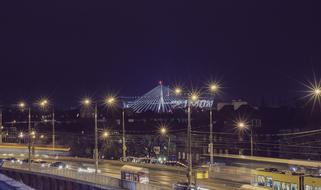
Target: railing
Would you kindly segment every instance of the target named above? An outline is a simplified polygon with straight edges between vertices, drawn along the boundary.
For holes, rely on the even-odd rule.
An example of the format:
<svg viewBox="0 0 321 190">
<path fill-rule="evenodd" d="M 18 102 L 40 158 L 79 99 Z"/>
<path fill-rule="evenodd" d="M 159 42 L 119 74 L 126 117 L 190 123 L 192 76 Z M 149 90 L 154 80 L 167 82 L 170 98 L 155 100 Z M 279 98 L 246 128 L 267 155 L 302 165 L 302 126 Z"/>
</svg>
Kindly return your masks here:
<svg viewBox="0 0 321 190">
<path fill-rule="evenodd" d="M 141 190 L 165 190 L 169 188 L 165 188 L 149 184 L 141 184 L 130 181 L 125 181 L 115 178 L 111 177 L 101 174 L 78 172 L 77 170 L 69 169 L 63 169 L 48 167 L 42 167 L 36 164 L 32 164 L 31 170 L 28 169 L 28 163 L 20 163 L 4 162 L 1 167 L 16 170 L 21 170 L 26 172 L 39 173 L 53 176 L 57 176 L 74 180 L 79 181 L 90 183 L 99 186 L 114 187 L 118 189 Z"/>
<path fill-rule="evenodd" d="M 113 178 L 105 175 L 99 174 L 80 172 L 70 169 L 63 169 L 48 167 L 42 167 L 38 165 L 34 164 L 33 163 L 30 172 L 36 173 L 40 173 L 50 175 L 63 177 L 85 182 L 92 183 L 96 185 L 108 186 L 115 187 L 120 187 L 120 179 Z M 18 170 L 22 170 L 27 172 L 29 171 L 28 166 L 28 164 L 20 163 L 5 162 L 2 167 L 5 168 L 13 169 Z"/>
</svg>

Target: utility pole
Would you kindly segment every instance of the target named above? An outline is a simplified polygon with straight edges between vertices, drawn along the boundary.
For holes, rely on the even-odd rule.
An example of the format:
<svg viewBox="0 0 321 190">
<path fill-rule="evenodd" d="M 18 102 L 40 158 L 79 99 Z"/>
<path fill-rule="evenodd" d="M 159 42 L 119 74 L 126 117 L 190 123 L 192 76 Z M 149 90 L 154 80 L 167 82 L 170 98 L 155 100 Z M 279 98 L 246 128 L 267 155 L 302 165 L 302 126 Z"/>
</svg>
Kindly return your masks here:
<svg viewBox="0 0 321 190">
<path fill-rule="evenodd" d="M 254 125 L 251 125 L 250 134 L 251 148 L 251 156 L 253 156 L 253 128 L 252 130 L 253 126 Z"/>
<path fill-rule="evenodd" d="M 55 113 L 53 108 L 52 113 L 52 150 L 55 155 Z"/>
<path fill-rule="evenodd" d="M 94 118 L 95 122 L 94 120 L 95 126 L 95 174 L 99 173 L 98 172 L 98 123 L 97 119 L 98 121 L 97 108 L 97 103 L 95 103 Z"/>
<path fill-rule="evenodd" d="M 212 108 L 210 108 L 210 114 L 209 112 L 210 120 L 210 137 L 209 135 L 210 141 L 209 147 L 210 151 L 210 166 L 213 166 L 214 162 L 213 145 L 213 117 Z"/>
<path fill-rule="evenodd" d="M 123 108 L 122 111 L 122 151 L 123 161 L 126 161 L 126 149 L 127 149 L 126 145 L 125 130 L 125 108 Z"/>
<path fill-rule="evenodd" d="M 28 111 L 28 167 L 30 171 L 31 169 L 31 110 L 29 106 Z"/>
<path fill-rule="evenodd" d="M 2 143 L 2 139 L 3 127 L 4 129 L 3 124 L 2 110 L 0 107 L 0 143 Z"/>
<path fill-rule="evenodd" d="M 187 142 L 188 148 L 188 175 L 187 173 L 188 177 L 188 183 L 189 187 L 191 187 L 192 181 L 192 158 L 191 141 L 191 104 L 189 101 L 188 108 L 188 119 L 187 136 L 187 140 L 188 144 Z"/>
</svg>

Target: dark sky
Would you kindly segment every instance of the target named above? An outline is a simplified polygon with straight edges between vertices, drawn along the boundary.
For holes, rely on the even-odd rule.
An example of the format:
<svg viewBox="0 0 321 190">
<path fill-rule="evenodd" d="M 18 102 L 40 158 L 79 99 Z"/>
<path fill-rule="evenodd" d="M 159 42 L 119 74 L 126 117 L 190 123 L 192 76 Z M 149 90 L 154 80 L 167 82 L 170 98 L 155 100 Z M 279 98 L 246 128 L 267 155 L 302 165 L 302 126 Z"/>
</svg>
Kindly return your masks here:
<svg viewBox="0 0 321 190">
<path fill-rule="evenodd" d="M 139 95 L 154 87 L 159 80 L 164 80 L 166 84 L 181 83 L 199 85 L 213 78 L 221 79 L 224 84 L 226 99 L 242 98 L 256 103 L 264 96 L 267 101 L 274 102 L 295 97 L 303 88 L 298 81 L 313 79 L 313 73 L 319 73 L 321 68 L 321 19 L 320 3 L 310 1 L 215 1 L 128 1 L 53 1 L 26 1 L 1 3 L 0 54 L 0 78 L 1 84 L 0 97 L 2 104 L 8 104 L 25 97 L 35 99 L 41 96 L 48 96 L 60 104 L 68 103 L 75 104 L 84 94 L 100 96 L 112 90 L 122 95 Z"/>
</svg>

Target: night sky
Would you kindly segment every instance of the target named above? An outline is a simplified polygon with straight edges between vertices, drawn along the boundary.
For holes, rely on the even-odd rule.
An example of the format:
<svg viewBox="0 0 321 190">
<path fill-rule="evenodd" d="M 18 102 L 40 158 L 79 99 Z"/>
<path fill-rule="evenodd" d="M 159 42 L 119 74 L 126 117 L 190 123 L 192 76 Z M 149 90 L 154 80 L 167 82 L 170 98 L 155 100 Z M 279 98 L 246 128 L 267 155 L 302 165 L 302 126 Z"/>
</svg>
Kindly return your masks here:
<svg viewBox="0 0 321 190">
<path fill-rule="evenodd" d="M 9 104 L 24 98 L 32 100 L 42 96 L 48 96 L 60 105 L 74 105 L 84 95 L 100 96 L 111 91 L 116 92 L 120 95 L 140 95 L 157 85 L 158 80 L 163 80 L 165 84 L 171 85 L 177 83 L 196 86 L 202 85 L 211 79 L 219 79 L 224 83 L 225 99 L 241 98 L 257 104 L 264 97 L 267 102 L 276 103 L 297 97 L 304 88 L 299 81 L 312 80 L 315 72 L 317 76 L 321 71 L 321 12 L 319 3 L 310 1 L 214 1 L 118 1 L 56 1 L 9 1 L 5 4 L 1 3 L 0 54 L 0 79 L 1 83 L 0 100 L 1 104 Z"/>
</svg>

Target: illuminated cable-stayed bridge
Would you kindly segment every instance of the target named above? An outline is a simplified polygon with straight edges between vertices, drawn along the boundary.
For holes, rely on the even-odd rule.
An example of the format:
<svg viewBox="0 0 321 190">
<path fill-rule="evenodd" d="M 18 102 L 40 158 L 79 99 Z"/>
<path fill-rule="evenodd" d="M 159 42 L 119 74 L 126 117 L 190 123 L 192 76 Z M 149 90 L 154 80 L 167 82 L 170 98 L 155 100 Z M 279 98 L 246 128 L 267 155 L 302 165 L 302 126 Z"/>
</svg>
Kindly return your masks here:
<svg viewBox="0 0 321 190">
<path fill-rule="evenodd" d="M 172 110 L 182 108 L 186 108 L 188 103 L 187 99 L 181 96 L 177 96 L 173 90 L 168 86 L 166 86 L 161 82 L 158 83 L 160 84 L 140 97 L 123 97 L 124 101 L 124 106 L 131 109 L 137 113 L 146 112 L 151 111 L 149 112 L 163 113 L 172 112 Z M 213 106 L 213 99 L 209 97 L 202 97 L 197 101 L 193 103 L 193 107 L 204 108 L 209 108 Z M 131 101 L 125 100 L 127 99 L 131 99 Z"/>
</svg>

